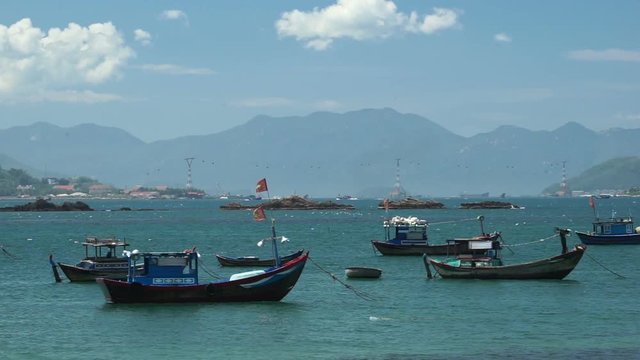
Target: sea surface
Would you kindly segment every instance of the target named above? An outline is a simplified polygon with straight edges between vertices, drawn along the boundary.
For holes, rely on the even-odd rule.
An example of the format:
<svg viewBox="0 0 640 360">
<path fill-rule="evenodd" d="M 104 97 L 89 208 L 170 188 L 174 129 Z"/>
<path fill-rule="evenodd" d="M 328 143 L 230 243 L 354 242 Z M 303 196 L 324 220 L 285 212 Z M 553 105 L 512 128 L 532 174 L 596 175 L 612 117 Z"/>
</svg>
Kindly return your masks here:
<svg viewBox="0 0 640 360">
<path fill-rule="evenodd" d="M 439 199 L 448 209 L 388 211 L 377 209 L 378 200 L 348 201 L 357 208 L 352 211 L 267 211 L 267 217 L 275 219 L 276 232 L 291 240 L 280 245 L 281 254 L 301 248 L 310 250 L 310 260 L 292 292 L 278 303 L 139 305 L 107 304 L 96 283 L 55 283 L 47 257 L 52 253 L 56 261 L 76 263 L 85 255 L 81 243 L 87 235 L 121 237 L 141 251 L 178 251 L 196 246 L 202 255 L 201 262 L 212 275 L 226 276 L 246 269 L 219 267 L 214 254 L 271 256 L 271 247 L 256 247 L 257 241 L 271 235 L 271 221 L 254 222 L 249 211 L 225 211 L 218 208 L 231 200 L 86 200 L 94 212 L 0 212 L 0 243 L 7 252 L 0 252 L 0 359 L 479 359 L 506 358 L 529 359 L 640 359 L 640 245 L 589 247 L 578 267 L 564 280 L 512 281 L 427 279 L 422 257 L 384 257 L 374 251 L 369 240 L 383 238 L 382 220 L 389 216 L 417 216 L 430 222 L 429 234 L 431 243 L 444 243 L 448 238 L 478 235 L 480 228 L 476 218 L 483 214 L 485 231 L 501 231 L 508 248 L 503 250 L 504 262 L 513 263 L 560 254 L 560 240 L 552 236 L 556 226 L 589 231 L 594 214 L 585 198 L 513 198 L 507 200 L 525 208 L 518 210 L 466 210 L 457 208 L 464 198 Z M 640 215 L 640 198 L 612 198 L 598 201 L 598 214 L 608 217 L 613 209 L 620 215 Z M 346 280 L 343 269 L 348 266 L 381 267 L 382 277 L 376 280 Z M 0 207 L 22 204 L 27 200 L 0 200 Z M 568 238 L 570 245 L 580 242 L 576 235 Z M 201 282 L 213 278 L 201 270 Z M 128 206 L 135 211 L 110 211 Z"/>
</svg>

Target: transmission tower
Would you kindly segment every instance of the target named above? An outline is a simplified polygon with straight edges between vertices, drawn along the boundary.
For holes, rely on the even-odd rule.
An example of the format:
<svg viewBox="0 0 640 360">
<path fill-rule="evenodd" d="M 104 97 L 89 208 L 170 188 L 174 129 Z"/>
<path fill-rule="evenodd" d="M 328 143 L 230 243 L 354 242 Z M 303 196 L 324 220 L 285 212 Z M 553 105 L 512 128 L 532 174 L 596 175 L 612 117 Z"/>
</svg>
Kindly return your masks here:
<svg viewBox="0 0 640 360">
<path fill-rule="evenodd" d="M 566 169 L 566 161 L 562 161 L 562 178 L 560 186 L 561 187 L 560 194 L 562 196 L 568 196 L 570 195 L 567 182 Z"/>
<path fill-rule="evenodd" d="M 185 160 L 187 164 L 187 183 L 186 185 L 187 189 L 191 189 L 192 187 L 192 169 L 191 167 L 193 160 L 196 158 L 192 157 L 188 157 L 190 158 L 185 158 Z"/>
<path fill-rule="evenodd" d="M 400 176 L 400 158 L 396 158 L 396 179 L 393 191 L 389 194 L 393 198 L 406 198 L 406 192 L 402 186 L 401 187 Z"/>
</svg>

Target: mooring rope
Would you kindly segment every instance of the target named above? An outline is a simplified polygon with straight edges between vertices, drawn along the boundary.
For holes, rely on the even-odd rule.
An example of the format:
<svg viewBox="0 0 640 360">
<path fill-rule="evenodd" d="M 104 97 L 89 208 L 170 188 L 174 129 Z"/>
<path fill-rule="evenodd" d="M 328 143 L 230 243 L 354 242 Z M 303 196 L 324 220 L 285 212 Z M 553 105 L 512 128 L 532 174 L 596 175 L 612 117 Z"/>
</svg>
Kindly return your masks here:
<svg viewBox="0 0 640 360">
<path fill-rule="evenodd" d="M 213 272 L 208 270 L 204 265 L 205 264 L 201 263 L 199 265 L 205 272 L 206 273 L 214 278 L 219 279 L 223 278 L 217 274 Z"/>
<path fill-rule="evenodd" d="M 428 222 L 428 225 L 437 225 L 453 223 L 471 221 L 476 221 L 479 219 L 475 218 L 466 218 L 468 219 L 453 220 L 449 221 L 435 222 Z"/>
<path fill-rule="evenodd" d="M 620 278 L 626 279 L 627 278 L 609 269 L 602 264 L 594 258 L 591 256 L 585 251 L 584 254 L 604 269 L 619 277 Z"/>
<path fill-rule="evenodd" d="M 559 236 L 559 234 L 555 234 L 545 238 L 541 239 L 532 241 L 530 242 L 514 244 L 504 244 L 503 242 L 502 246 L 505 247 L 509 248 L 510 247 L 516 247 L 520 246 L 533 244 L 540 243 Z"/>
<path fill-rule="evenodd" d="M 344 286 L 346 288 L 352 291 L 354 294 L 363 299 L 369 301 L 374 300 L 369 295 L 357 289 L 352 286 L 347 284 L 340 280 L 333 274 L 323 268 L 314 261 L 309 257 L 307 258 L 319 269 L 327 274 L 334 280 L 338 282 Z"/>
<path fill-rule="evenodd" d="M 14 255 L 10 253 L 5 249 L 3 245 L 0 245 L 0 248 L 4 254 L 5 254 L 9 257 L 13 259 L 17 259 L 18 258 Z"/>
</svg>

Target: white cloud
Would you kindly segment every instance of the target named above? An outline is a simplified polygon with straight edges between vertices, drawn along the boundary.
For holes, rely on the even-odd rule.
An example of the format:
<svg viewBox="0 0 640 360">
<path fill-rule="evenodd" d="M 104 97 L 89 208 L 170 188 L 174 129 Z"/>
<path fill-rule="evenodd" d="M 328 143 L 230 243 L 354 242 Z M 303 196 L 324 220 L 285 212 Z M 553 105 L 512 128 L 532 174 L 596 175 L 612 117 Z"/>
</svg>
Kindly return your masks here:
<svg viewBox="0 0 640 360">
<path fill-rule="evenodd" d="M 257 107 L 284 107 L 292 105 L 293 101 L 287 98 L 277 97 L 265 97 L 263 98 L 253 98 L 243 99 L 233 102 L 231 105 L 238 107 L 256 108 Z"/>
<path fill-rule="evenodd" d="M 189 25 L 188 17 L 186 13 L 181 10 L 177 10 L 173 9 L 174 10 L 167 10 L 163 11 L 160 15 L 160 19 L 165 20 L 181 20 L 186 24 L 184 25 Z"/>
<path fill-rule="evenodd" d="M 134 31 L 134 39 L 140 43 L 144 46 L 147 46 L 151 44 L 151 39 L 152 37 L 150 33 L 141 29 L 137 29 L 135 30 Z"/>
<path fill-rule="evenodd" d="M 343 105 L 339 102 L 334 100 L 322 100 L 315 102 L 314 107 L 319 109 L 326 110 L 334 110 L 339 108 Z"/>
<path fill-rule="evenodd" d="M 61 89 L 75 85 L 95 85 L 116 78 L 127 61 L 135 55 L 132 49 L 126 46 L 121 35 L 112 23 L 95 23 L 85 27 L 70 22 L 65 29 L 51 28 L 46 34 L 37 27 L 33 27 L 30 19 L 25 18 L 8 27 L 0 24 L 0 94 L 7 95 L 26 94 L 49 89 Z"/>
<path fill-rule="evenodd" d="M 570 59 L 583 61 L 617 61 L 640 62 L 640 51 L 617 49 L 594 50 L 592 49 L 580 50 L 571 51 L 567 54 Z"/>
<path fill-rule="evenodd" d="M 191 68 L 183 67 L 178 65 L 170 64 L 146 64 L 139 67 L 146 71 L 156 72 L 165 74 L 176 75 L 213 75 L 216 73 L 212 70 L 207 68 Z"/>
<path fill-rule="evenodd" d="M 508 43 L 512 41 L 512 37 L 505 33 L 499 33 L 494 35 L 494 40 L 498 42 L 506 42 Z"/>
<path fill-rule="evenodd" d="M 295 10 L 283 13 L 275 25 L 280 37 L 293 37 L 299 41 L 303 41 L 306 47 L 316 50 L 325 50 L 332 44 L 335 39 L 350 38 L 358 41 L 374 39 L 384 39 L 397 34 L 406 33 L 415 33 L 432 34 L 447 29 L 459 26 L 458 19 L 460 11 L 435 7 L 432 14 L 425 15 L 421 21 L 419 15 L 414 12 L 407 14 L 398 11 L 394 2 L 387 0 L 338 0 L 337 3 L 321 9 L 315 8 L 311 11 L 307 12 Z"/>
</svg>

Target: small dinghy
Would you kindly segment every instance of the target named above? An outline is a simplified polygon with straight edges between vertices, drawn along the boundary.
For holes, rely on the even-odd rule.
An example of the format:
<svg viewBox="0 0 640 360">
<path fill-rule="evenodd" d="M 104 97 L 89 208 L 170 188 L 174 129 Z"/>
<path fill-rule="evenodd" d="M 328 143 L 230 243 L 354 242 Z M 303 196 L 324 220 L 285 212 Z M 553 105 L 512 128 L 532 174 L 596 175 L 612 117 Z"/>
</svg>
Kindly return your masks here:
<svg viewBox="0 0 640 360">
<path fill-rule="evenodd" d="M 361 267 L 356 266 L 352 267 L 347 267 L 345 270 L 345 275 L 349 278 L 378 278 L 382 275 L 382 270 L 377 268 Z"/>
</svg>

